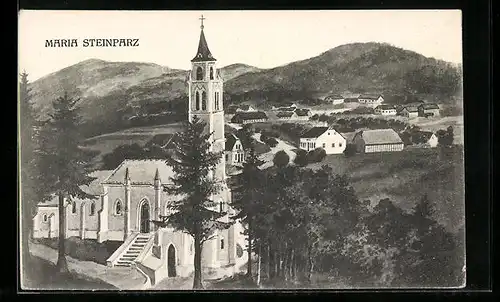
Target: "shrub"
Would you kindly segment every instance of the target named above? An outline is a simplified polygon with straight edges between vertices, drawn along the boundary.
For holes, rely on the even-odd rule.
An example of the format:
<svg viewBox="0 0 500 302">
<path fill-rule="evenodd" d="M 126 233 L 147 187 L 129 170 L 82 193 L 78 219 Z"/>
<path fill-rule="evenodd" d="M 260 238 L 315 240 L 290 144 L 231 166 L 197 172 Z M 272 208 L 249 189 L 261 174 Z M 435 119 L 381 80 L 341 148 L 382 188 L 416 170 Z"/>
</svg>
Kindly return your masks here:
<svg viewBox="0 0 500 302">
<path fill-rule="evenodd" d="M 347 157 L 353 156 L 356 152 L 356 146 L 352 144 L 347 144 L 345 149 L 344 151 L 344 155 Z"/>
<path fill-rule="evenodd" d="M 309 151 L 308 155 L 307 153 L 308 162 L 310 163 L 317 162 L 321 162 L 326 156 L 326 151 L 322 148 L 316 148 L 316 149 Z"/>
<path fill-rule="evenodd" d="M 296 150 L 296 156 L 294 160 L 295 165 L 303 167 L 307 165 L 308 163 L 308 158 L 307 154 L 308 154 L 305 150 L 299 149 L 300 150 Z"/>
<path fill-rule="evenodd" d="M 285 151 L 281 150 L 276 153 L 273 159 L 273 162 L 275 166 L 280 167 L 284 167 L 288 165 L 290 159 L 288 155 Z"/>
<path fill-rule="evenodd" d="M 272 148 L 276 147 L 278 145 L 278 141 L 273 137 L 268 138 L 265 142 L 266 144 Z"/>
</svg>

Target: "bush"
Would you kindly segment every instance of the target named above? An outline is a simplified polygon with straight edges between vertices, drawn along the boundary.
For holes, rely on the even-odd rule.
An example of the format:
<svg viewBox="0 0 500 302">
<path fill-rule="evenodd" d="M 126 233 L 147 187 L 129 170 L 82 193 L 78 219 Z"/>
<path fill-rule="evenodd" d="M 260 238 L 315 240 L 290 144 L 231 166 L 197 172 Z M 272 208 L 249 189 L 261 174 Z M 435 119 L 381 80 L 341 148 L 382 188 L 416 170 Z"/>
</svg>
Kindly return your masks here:
<svg viewBox="0 0 500 302">
<path fill-rule="evenodd" d="M 352 144 L 347 144 L 345 150 L 344 149 L 344 154 L 347 158 L 348 157 L 355 155 L 356 151 L 356 146 Z"/>
<path fill-rule="evenodd" d="M 294 160 L 295 165 L 302 167 L 306 166 L 308 163 L 308 158 L 307 154 L 308 154 L 305 150 L 299 149 L 297 150 L 296 151 L 296 156 Z"/>
<path fill-rule="evenodd" d="M 280 167 L 284 167 L 288 165 L 290 159 L 288 155 L 285 151 L 281 150 L 276 153 L 273 159 L 273 162 L 275 166 Z"/>
<path fill-rule="evenodd" d="M 321 162 L 326 156 L 326 151 L 322 148 L 316 148 L 316 149 L 309 151 L 308 155 L 307 153 L 308 162 L 310 163 L 317 162 Z"/>
<path fill-rule="evenodd" d="M 277 146 L 278 145 L 278 141 L 275 138 L 272 137 L 268 138 L 265 142 L 269 147 L 273 148 Z"/>
</svg>

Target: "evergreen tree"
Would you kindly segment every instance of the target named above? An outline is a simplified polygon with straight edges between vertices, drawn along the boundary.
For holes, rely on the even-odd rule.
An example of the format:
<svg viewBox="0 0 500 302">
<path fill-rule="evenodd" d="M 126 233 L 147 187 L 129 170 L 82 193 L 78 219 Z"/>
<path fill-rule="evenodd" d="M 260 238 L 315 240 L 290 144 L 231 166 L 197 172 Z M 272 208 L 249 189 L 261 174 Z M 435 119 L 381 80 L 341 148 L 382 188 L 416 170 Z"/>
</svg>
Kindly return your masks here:
<svg viewBox="0 0 500 302">
<path fill-rule="evenodd" d="M 213 177 L 214 168 L 219 162 L 222 156 L 222 152 L 211 152 L 211 133 L 205 133 L 206 124 L 195 116 L 192 122 L 186 122 L 186 128 L 184 132 L 180 133 L 174 143 L 175 151 L 173 155 L 167 158 L 167 162 L 173 169 L 175 176 L 171 178 L 173 185 L 164 189 L 171 194 L 183 196 L 182 198 L 172 203 L 168 208 L 173 212 L 168 217 L 168 222 L 176 229 L 189 234 L 194 238 L 194 274 L 193 289 L 202 288 L 201 263 L 202 244 L 211 238 L 216 230 L 228 227 L 228 223 L 223 223 L 219 219 L 227 214 L 213 209 L 218 205 L 212 198 L 222 189 L 222 183 Z"/>
<path fill-rule="evenodd" d="M 87 193 L 81 189 L 81 186 L 88 185 L 95 179 L 88 174 L 92 171 L 91 162 L 96 153 L 83 148 L 79 145 L 83 140 L 79 127 L 81 124 L 81 118 L 79 114 L 79 109 L 76 105 L 79 99 L 72 99 L 65 92 L 64 96 L 57 99 L 53 102 L 53 112 L 48 120 L 43 123 L 39 139 L 39 146 L 38 153 L 40 164 L 39 168 L 41 177 L 43 177 L 44 191 L 50 193 L 54 194 L 58 197 L 59 235 L 58 257 L 57 266 L 59 272 L 67 272 L 68 270 L 65 254 L 65 199 L 81 198 L 79 199 L 94 198 L 95 196 Z"/>
<path fill-rule="evenodd" d="M 308 162 L 308 158 L 307 153 L 305 150 L 300 149 L 296 151 L 296 156 L 294 160 L 295 165 L 300 166 L 298 167 L 303 167 L 307 166 Z"/>
<path fill-rule="evenodd" d="M 20 165 L 20 174 L 21 178 L 20 199 L 21 219 L 22 225 L 21 232 L 22 256 L 21 260 L 23 264 L 22 267 L 28 267 L 30 257 L 28 241 L 32 230 L 32 215 L 38 199 L 36 184 L 36 159 L 33 155 L 36 145 L 35 141 L 36 137 L 36 120 L 33 110 L 27 72 L 22 72 L 21 77 L 19 95 L 19 125 L 18 129 L 19 133 Z"/>
<path fill-rule="evenodd" d="M 236 220 L 239 219 L 247 225 L 246 233 L 248 245 L 247 248 L 248 257 L 247 270 L 247 277 L 251 279 L 252 277 L 252 245 L 255 232 L 255 227 L 254 223 L 263 199 L 264 177 L 264 173 L 258 168 L 264 163 L 258 157 L 255 152 L 255 149 L 252 144 L 247 151 L 246 161 L 243 165 L 241 173 L 236 176 L 236 186 L 233 190 L 233 198 L 232 205 L 238 213 L 232 218 Z"/>
</svg>

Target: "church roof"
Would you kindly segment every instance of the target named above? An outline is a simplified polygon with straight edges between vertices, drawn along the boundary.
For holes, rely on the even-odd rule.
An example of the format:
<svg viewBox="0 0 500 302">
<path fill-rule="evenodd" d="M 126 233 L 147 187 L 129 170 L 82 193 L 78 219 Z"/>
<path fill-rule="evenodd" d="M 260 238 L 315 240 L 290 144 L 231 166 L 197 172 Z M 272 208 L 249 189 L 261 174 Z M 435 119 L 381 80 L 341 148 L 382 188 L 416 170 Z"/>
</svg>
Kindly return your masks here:
<svg viewBox="0 0 500 302">
<path fill-rule="evenodd" d="M 233 148 L 236 143 L 239 139 L 233 134 L 230 134 L 227 138 L 225 144 L 225 151 L 232 151 Z"/>
<path fill-rule="evenodd" d="M 119 167 L 115 169 L 111 175 L 107 179 L 103 181 L 103 184 L 124 184 L 126 175 L 128 170 L 128 175 L 132 184 L 145 184 L 154 185 L 155 176 L 159 178 L 163 184 L 170 183 L 170 179 L 174 174 L 172 168 L 163 160 L 145 159 L 147 160 L 126 160 L 122 162 Z"/>
<path fill-rule="evenodd" d="M 208 45 L 206 41 L 204 33 L 203 28 L 202 28 L 197 52 L 195 56 L 191 61 L 191 62 L 212 61 L 216 61 L 216 60 L 212 55 L 208 47 Z"/>
<path fill-rule="evenodd" d="M 113 171 L 111 170 L 99 170 L 91 173 L 90 172 L 90 176 L 95 178 L 88 186 L 84 185 L 80 186 L 80 189 L 89 194 L 95 195 L 99 195 L 104 194 L 102 183 Z M 43 202 L 38 203 L 38 206 L 58 206 L 58 196 L 54 195 L 49 201 Z M 73 198 L 77 200 L 79 198 Z"/>
</svg>

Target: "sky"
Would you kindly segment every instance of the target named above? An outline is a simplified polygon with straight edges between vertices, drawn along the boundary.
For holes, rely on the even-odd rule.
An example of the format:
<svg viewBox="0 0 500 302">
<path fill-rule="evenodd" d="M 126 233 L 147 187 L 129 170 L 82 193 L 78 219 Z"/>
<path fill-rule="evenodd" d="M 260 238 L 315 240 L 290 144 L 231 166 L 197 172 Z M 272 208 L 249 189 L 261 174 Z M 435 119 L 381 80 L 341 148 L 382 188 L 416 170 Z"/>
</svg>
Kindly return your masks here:
<svg viewBox="0 0 500 302">
<path fill-rule="evenodd" d="M 32 81 L 63 68 L 91 58 L 113 61 L 147 62 L 180 69 L 189 69 L 191 60 L 196 53 L 200 32 L 200 15 L 204 16 L 204 31 L 210 49 L 220 67 L 235 63 L 242 63 L 262 68 L 270 68 L 313 57 L 339 45 L 356 42 L 383 42 L 420 53 L 425 56 L 456 63 L 462 63 L 462 34 L 460 10 L 410 10 L 400 11 L 368 10 L 344 11 L 340 10 L 292 11 L 30 11 L 24 10 L 19 13 L 19 45 L 18 62 L 20 72 L 25 70 Z M 81 47 L 85 38 L 122 38 L 139 39 L 139 47 Z M 47 39 L 78 39 L 79 47 L 67 48 L 56 48 L 44 47 Z"/>
</svg>

